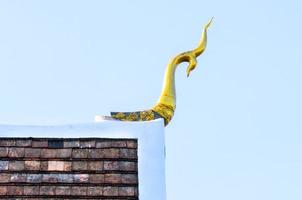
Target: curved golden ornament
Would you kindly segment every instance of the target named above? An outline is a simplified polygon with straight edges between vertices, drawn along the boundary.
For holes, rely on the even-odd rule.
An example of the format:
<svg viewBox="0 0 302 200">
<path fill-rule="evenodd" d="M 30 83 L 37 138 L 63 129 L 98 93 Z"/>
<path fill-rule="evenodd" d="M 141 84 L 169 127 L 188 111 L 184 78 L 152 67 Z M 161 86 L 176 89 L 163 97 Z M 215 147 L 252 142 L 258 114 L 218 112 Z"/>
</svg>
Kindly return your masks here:
<svg viewBox="0 0 302 200">
<path fill-rule="evenodd" d="M 171 120 L 174 114 L 176 107 L 175 77 L 175 72 L 177 67 L 180 63 L 187 62 L 190 64 L 187 68 L 187 76 L 189 76 L 191 71 L 195 69 L 197 62 L 196 58 L 203 53 L 206 48 L 207 42 L 207 30 L 212 22 L 213 18 L 204 26 L 202 34 L 201 39 L 197 47 L 193 50 L 185 52 L 179 54 L 171 60 L 166 69 L 162 91 L 158 101 L 155 106 L 148 110 L 135 112 L 111 112 L 111 117 L 119 120 L 126 121 L 146 121 L 153 120 L 159 118 L 163 118 L 166 126 Z"/>
<path fill-rule="evenodd" d="M 176 108 L 176 101 L 175 80 L 175 72 L 178 65 L 183 62 L 187 62 L 190 64 L 187 68 L 187 77 L 189 76 L 191 71 L 195 69 L 197 62 L 196 58 L 203 53 L 206 48 L 207 42 L 207 30 L 212 22 L 213 18 L 204 26 L 201 39 L 197 48 L 193 50 L 182 53 L 173 58 L 167 67 L 165 74 L 163 87 L 162 92 L 156 105 L 151 109 L 153 110 L 161 115 L 165 120 L 165 126 L 169 123 L 173 116 Z"/>
</svg>

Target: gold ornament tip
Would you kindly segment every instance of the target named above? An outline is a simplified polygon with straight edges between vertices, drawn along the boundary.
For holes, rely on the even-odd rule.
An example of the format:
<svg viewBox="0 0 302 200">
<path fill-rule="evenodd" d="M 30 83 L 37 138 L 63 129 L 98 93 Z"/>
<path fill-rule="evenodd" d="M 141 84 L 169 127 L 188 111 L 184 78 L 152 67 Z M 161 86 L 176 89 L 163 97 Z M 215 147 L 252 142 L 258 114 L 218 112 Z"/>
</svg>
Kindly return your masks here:
<svg viewBox="0 0 302 200">
<path fill-rule="evenodd" d="M 205 29 L 208 29 L 210 26 L 214 18 L 213 16 L 208 22 L 209 23 L 205 24 Z"/>
</svg>

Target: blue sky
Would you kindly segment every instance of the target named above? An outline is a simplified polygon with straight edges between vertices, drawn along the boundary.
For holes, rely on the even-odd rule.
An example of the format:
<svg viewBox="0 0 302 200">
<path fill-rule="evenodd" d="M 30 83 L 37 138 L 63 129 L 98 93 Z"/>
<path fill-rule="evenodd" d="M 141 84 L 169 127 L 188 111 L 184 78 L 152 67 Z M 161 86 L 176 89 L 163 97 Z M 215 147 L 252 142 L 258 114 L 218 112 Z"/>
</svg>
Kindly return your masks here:
<svg viewBox="0 0 302 200">
<path fill-rule="evenodd" d="M 164 71 L 169 59 L 178 53 L 194 48 L 199 40 L 202 27 L 212 16 L 216 17 L 208 33 L 208 47 L 205 53 L 198 59 L 199 65 L 187 80 L 185 72 L 186 65 L 182 64 L 177 71 L 176 79 L 177 97 L 177 109 L 172 123 L 166 128 L 167 158 L 167 189 L 168 199 L 179 200 L 187 199 L 226 200 L 280 200 L 286 199 L 297 200 L 302 198 L 302 105 L 301 80 L 302 70 L 302 12 L 302 3 L 298 1 L 261 0 L 197 1 L 129 1 L 26 1 L 2 0 L 0 4 L 0 124 L 58 124 L 92 122 L 95 114 L 107 115 L 110 111 L 130 111 L 152 107 L 160 93 Z"/>
</svg>

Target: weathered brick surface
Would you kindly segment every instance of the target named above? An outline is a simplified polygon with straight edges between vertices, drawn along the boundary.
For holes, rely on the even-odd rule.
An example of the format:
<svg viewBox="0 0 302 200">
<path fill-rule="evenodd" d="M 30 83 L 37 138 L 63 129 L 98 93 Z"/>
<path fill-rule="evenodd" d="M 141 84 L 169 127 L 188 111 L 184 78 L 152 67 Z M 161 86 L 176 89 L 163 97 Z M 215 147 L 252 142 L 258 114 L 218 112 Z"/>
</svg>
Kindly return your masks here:
<svg viewBox="0 0 302 200">
<path fill-rule="evenodd" d="M 24 157 L 24 148 L 16 148 L 14 147 L 9 149 L 9 153 L 8 156 L 11 157 L 16 157 L 14 158 L 20 157 Z"/>
<path fill-rule="evenodd" d="M 46 140 L 43 140 L 39 141 L 32 141 L 32 147 L 48 147 L 48 141 Z"/>
<path fill-rule="evenodd" d="M 91 148 L 95 147 L 96 141 L 94 140 L 88 140 L 86 141 L 81 141 L 80 143 L 80 147 L 83 148 Z"/>
<path fill-rule="evenodd" d="M 72 150 L 70 149 L 58 149 L 56 153 L 56 157 L 59 158 L 70 158 L 71 156 Z"/>
<path fill-rule="evenodd" d="M 137 141 L 130 139 L 64 139 L 56 138 L 50 139 L 28 138 L 0 138 L 0 199 L 13 199 L 34 200 L 50 199 L 54 200 L 61 199 L 104 199 L 108 200 L 117 199 L 123 200 L 130 199 L 138 199 L 137 152 Z"/>
<path fill-rule="evenodd" d="M 101 187 L 88 187 L 87 190 L 87 195 L 90 196 L 101 196 L 103 192 L 103 188 Z"/>
<path fill-rule="evenodd" d="M 40 170 L 40 161 L 38 161 L 26 160 L 25 163 L 25 170 Z"/>
<path fill-rule="evenodd" d="M 90 174 L 89 181 L 91 183 L 104 183 L 104 175 L 102 174 L 92 174 L 91 176 Z"/>
<path fill-rule="evenodd" d="M 41 158 L 56 158 L 56 151 L 57 153 L 56 149 L 42 149 L 41 152 Z"/>
<path fill-rule="evenodd" d="M 9 170 L 14 171 L 20 171 L 24 170 L 24 161 L 9 161 Z"/>
<path fill-rule="evenodd" d="M 132 187 L 120 187 L 119 190 L 119 196 L 135 196 L 136 192 L 137 194 L 136 189 L 138 188 Z"/>
<path fill-rule="evenodd" d="M 38 194 L 43 195 L 55 195 L 56 186 L 41 186 L 40 189 L 40 193 Z"/>
<path fill-rule="evenodd" d="M 76 183 L 87 183 L 89 180 L 89 175 L 87 174 L 77 174 L 73 175 L 73 182 Z"/>
<path fill-rule="evenodd" d="M 6 195 L 7 191 L 7 186 L 0 186 L 0 195 Z"/>
<path fill-rule="evenodd" d="M 22 140 L 23 139 L 19 140 L 16 140 L 16 146 L 21 147 L 30 147 L 32 145 L 32 141 L 30 139 L 26 139 Z"/>
<path fill-rule="evenodd" d="M 70 195 L 71 190 L 70 187 L 71 186 L 57 186 L 55 190 L 55 194 L 58 195 Z"/>
<path fill-rule="evenodd" d="M 118 196 L 118 187 L 114 187 L 108 186 L 103 188 L 103 192 L 104 196 Z"/>
<path fill-rule="evenodd" d="M 88 153 L 88 149 L 74 149 L 72 152 L 72 157 L 75 158 L 87 158 Z"/>
<path fill-rule="evenodd" d="M 24 187 L 22 186 L 7 186 L 7 195 L 23 195 L 24 189 Z"/>
<path fill-rule="evenodd" d="M 75 186 L 74 185 L 71 189 L 71 195 L 76 196 L 86 195 L 87 193 L 87 187 Z"/>
<path fill-rule="evenodd" d="M 64 147 L 67 148 L 73 148 L 81 146 L 80 145 L 80 144 L 79 140 L 70 140 L 68 141 L 64 141 Z"/>
<path fill-rule="evenodd" d="M 27 183 L 33 183 L 31 184 L 40 183 L 42 182 L 42 174 L 27 174 Z"/>
<path fill-rule="evenodd" d="M 105 174 L 105 178 L 104 179 L 105 183 L 114 183 L 116 184 L 121 183 L 121 175 L 119 174 Z"/>
<path fill-rule="evenodd" d="M 10 181 L 11 175 L 6 173 L 1 173 L 0 176 L 0 183 L 8 183 Z"/>
<path fill-rule="evenodd" d="M 87 164 L 87 170 L 94 171 L 102 171 L 104 168 L 104 162 L 102 161 L 89 161 Z"/>
<path fill-rule="evenodd" d="M 16 183 L 21 182 L 26 182 L 27 178 L 27 176 L 28 175 L 19 173 L 17 174 L 11 174 L 11 177 L 10 182 Z"/>
<path fill-rule="evenodd" d="M 35 148 L 26 148 L 25 151 L 25 157 L 28 158 L 39 158 L 41 154 L 41 149 Z"/>
<path fill-rule="evenodd" d="M 9 161 L 0 161 L 0 170 L 8 170 L 8 167 Z"/>
<path fill-rule="evenodd" d="M 40 190 L 39 186 L 24 186 L 24 195 L 38 195 L 40 194 Z"/>
<path fill-rule="evenodd" d="M 0 146 L 11 146 L 9 147 L 14 146 L 16 145 L 16 140 L 14 139 L 3 139 L 5 140 L 0 140 Z"/>
<path fill-rule="evenodd" d="M 64 161 L 48 161 L 48 170 L 51 171 L 63 171 L 64 169 Z"/>
<path fill-rule="evenodd" d="M 0 147 L 0 157 L 7 157 L 8 153 L 8 148 L 6 147 Z"/>
</svg>

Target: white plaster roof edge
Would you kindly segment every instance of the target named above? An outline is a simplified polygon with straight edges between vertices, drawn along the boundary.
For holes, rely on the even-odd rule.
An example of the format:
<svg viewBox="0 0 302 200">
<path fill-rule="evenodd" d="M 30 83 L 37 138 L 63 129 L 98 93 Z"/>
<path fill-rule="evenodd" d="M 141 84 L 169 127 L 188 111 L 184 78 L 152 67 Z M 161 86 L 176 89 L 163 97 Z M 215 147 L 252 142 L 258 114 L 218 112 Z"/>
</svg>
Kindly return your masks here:
<svg viewBox="0 0 302 200">
<path fill-rule="evenodd" d="M 144 122 L 131 122 L 111 121 L 109 120 L 96 123 L 81 124 L 59 125 L 43 126 L 45 125 L 0 125 L 0 137 L 29 137 L 52 138 L 85 138 L 89 137 L 100 138 L 133 138 L 138 139 L 138 161 L 139 195 L 140 200 L 166 200 L 165 179 L 165 148 L 164 125 L 162 118 L 154 121 Z"/>
</svg>

